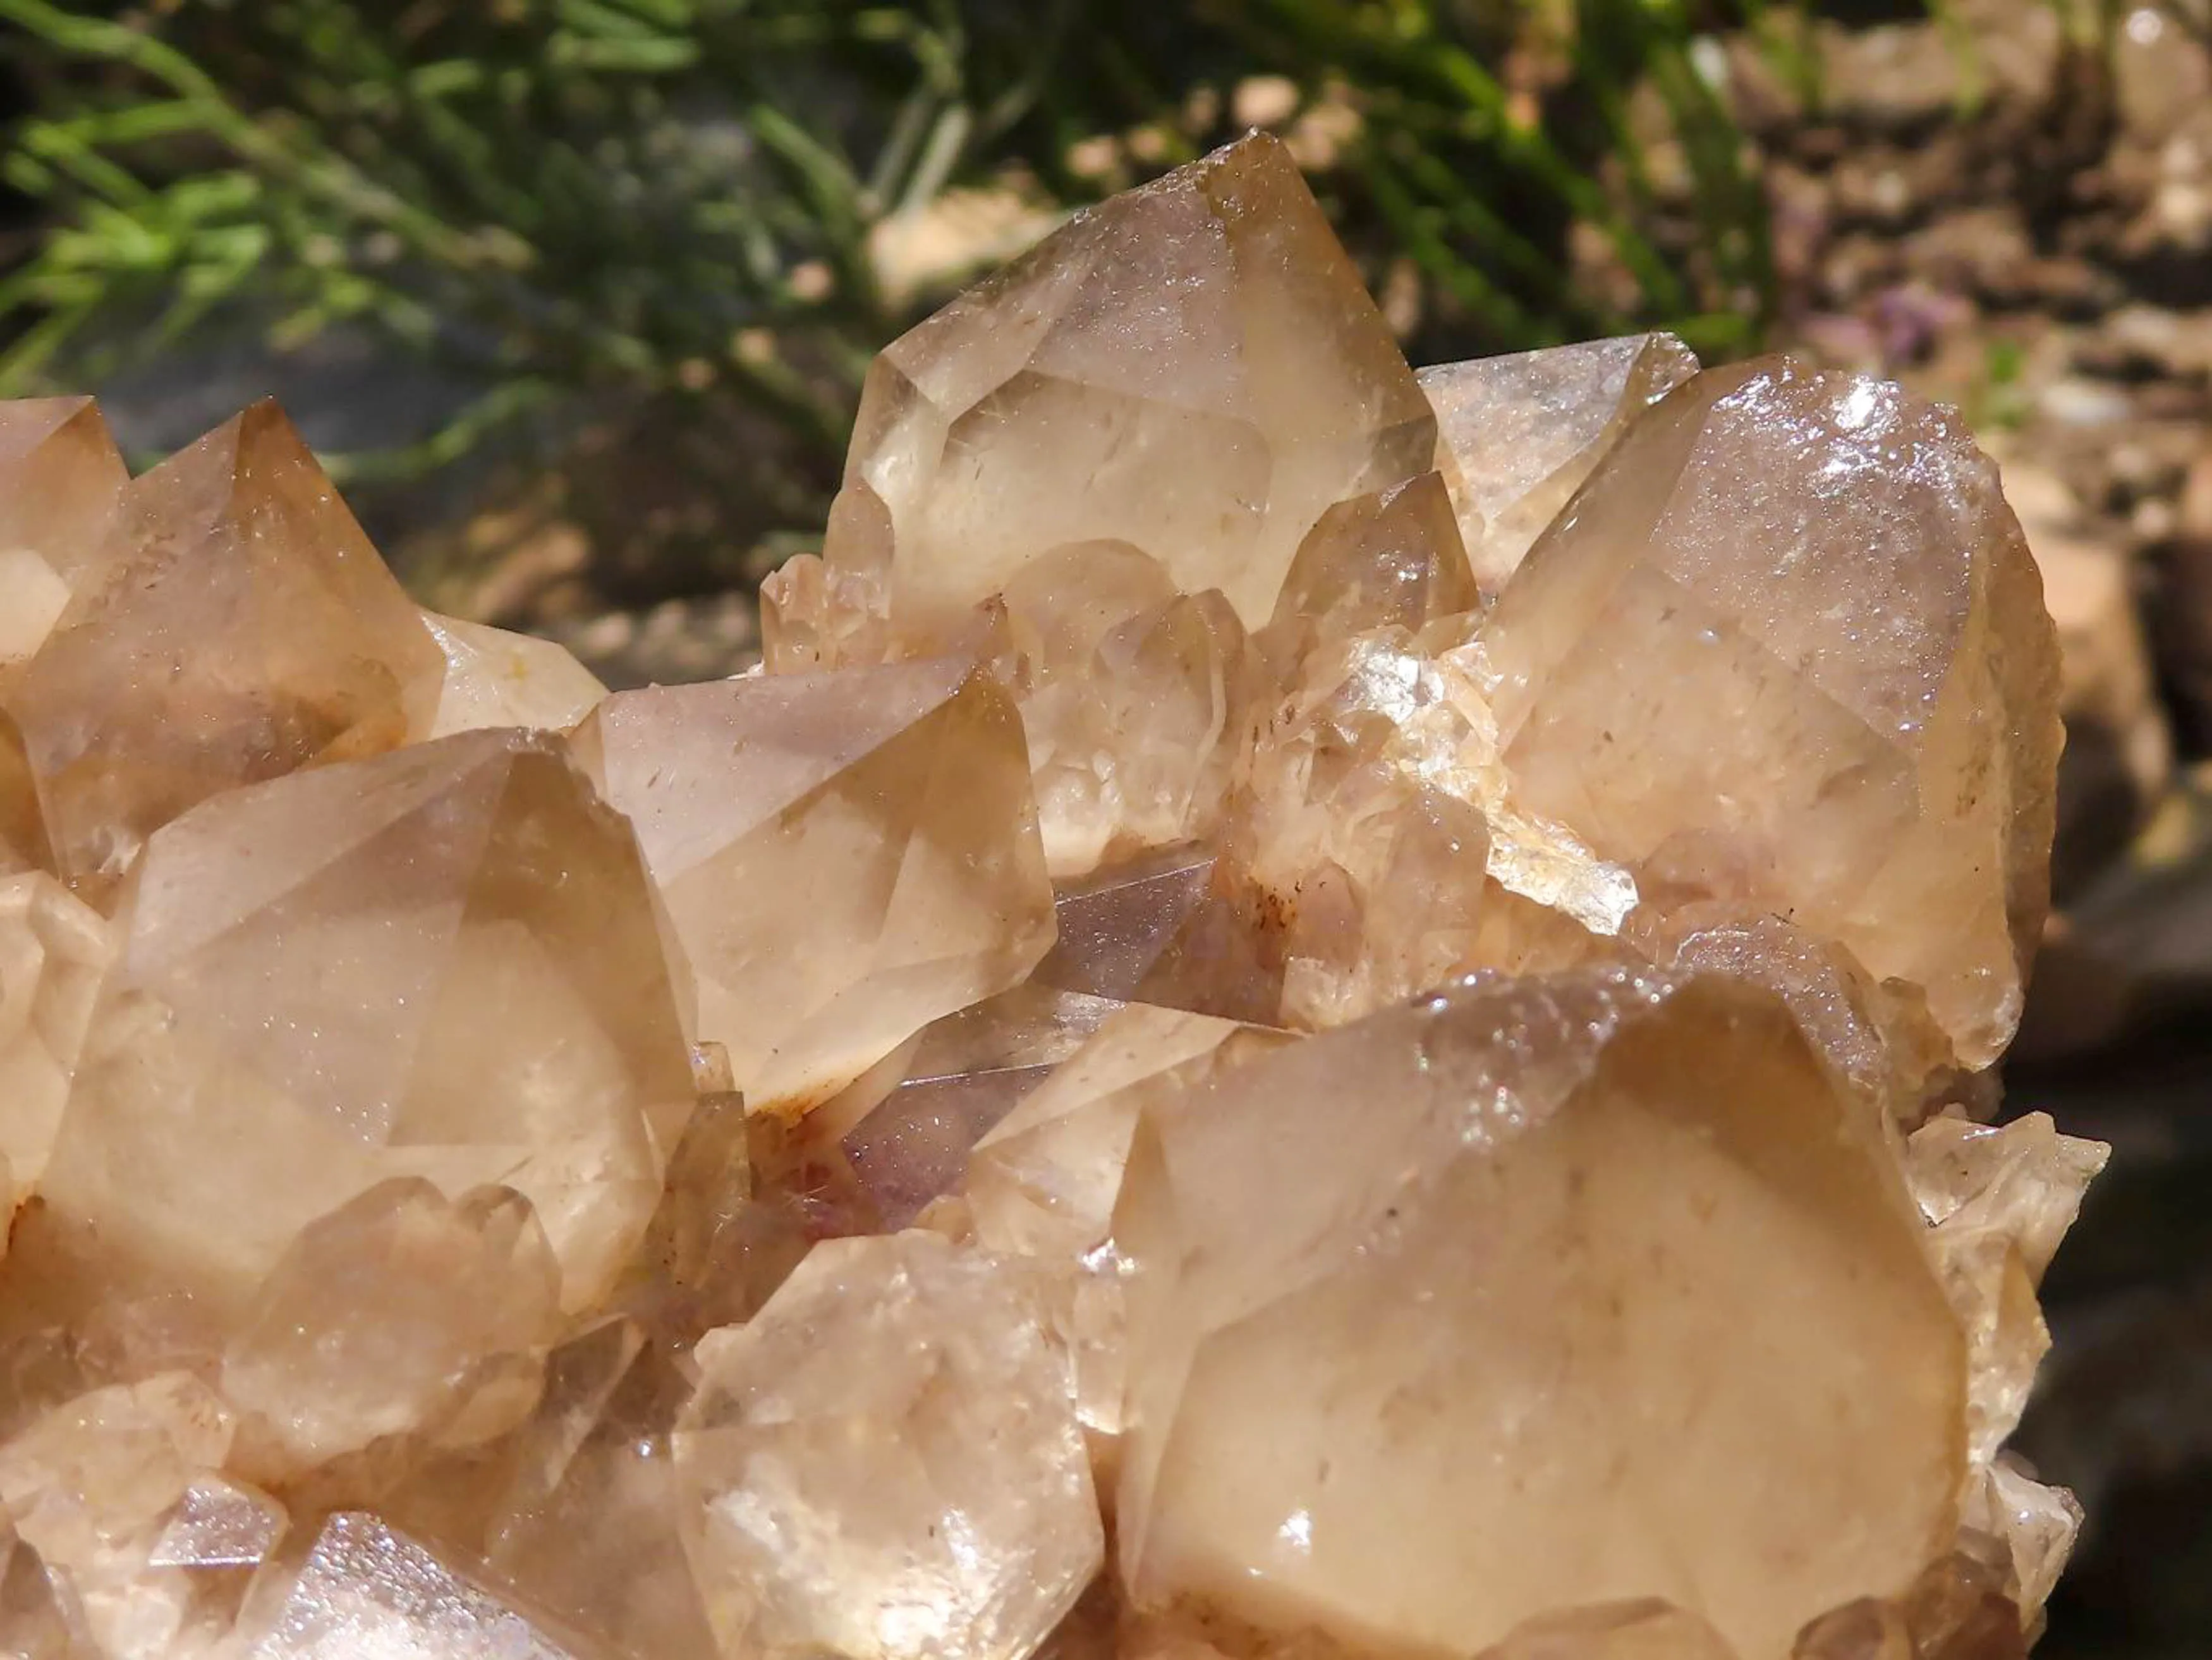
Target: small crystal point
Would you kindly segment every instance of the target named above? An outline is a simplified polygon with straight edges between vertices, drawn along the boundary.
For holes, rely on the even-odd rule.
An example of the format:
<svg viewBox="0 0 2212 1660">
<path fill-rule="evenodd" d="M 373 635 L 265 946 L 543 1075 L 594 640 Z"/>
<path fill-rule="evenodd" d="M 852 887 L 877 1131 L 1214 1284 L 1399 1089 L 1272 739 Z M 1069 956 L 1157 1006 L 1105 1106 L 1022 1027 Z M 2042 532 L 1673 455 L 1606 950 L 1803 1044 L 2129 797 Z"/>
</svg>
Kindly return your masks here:
<svg viewBox="0 0 2212 1660">
<path fill-rule="evenodd" d="M 1388 489 L 1342 501 L 1325 513 L 1301 544 L 1277 599 L 1268 631 L 1279 636 L 1297 633 L 1307 649 L 1316 639 L 1344 636 L 1394 626 L 1414 631 L 1443 617 L 1473 610 L 1479 598 L 1443 476 L 1431 471 Z"/>
<path fill-rule="evenodd" d="M 165 1523 L 149 1558 L 149 1566 L 212 1569 L 254 1567 L 267 1560 L 289 1525 L 284 1508 L 268 1494 L 242 1484 L 214 1475 L 195 1480 L 184 1493 Z"/>
<path fill-rule="evenodd" d="M 1245 629 L 1218 592 L 1181 594 L 1163 563 L 1125 543 L 1101 542 L 1066 545 L 1032 559 L 991 605 L 1002 610 L 1035 781 L 1048 866 L 1057 878 L 1076 876 L 1152 849 L 1202 837 L 1218 826 L 1231 769 L 1244 741 L 1259 682 Z"/>
<path fill-rule="evenodd" d="M 424 611 L 422 623 L 445 658 L 444 675 L 429 727 L 417 737 L 434 739 L 485 727 L 516 727 L 562 732 L 580 722 L 606 695 L 606 688 L 564 648 L 555 642 Z"/>
<path fill-rule="evenodd" d="M 2056 644 L 2033 564 L 1989 463 L 1948 413 L 1883 383 L 1771 360 L 1701 374 L 1630 429 L 1515 575 L 1477 641 L 1506 774 L 1521 807 L 1571 828 L 1598 855 L 1631 868 L 1645 894 L 1754 903 L 1844 945 L 1875 976 L 1916 984 L 1966 1067 L 1981 1067 L 1999 1054 L 2018 1021 L 2025 965 L 2045 910 L 2057 746 Z"/>
</svg>

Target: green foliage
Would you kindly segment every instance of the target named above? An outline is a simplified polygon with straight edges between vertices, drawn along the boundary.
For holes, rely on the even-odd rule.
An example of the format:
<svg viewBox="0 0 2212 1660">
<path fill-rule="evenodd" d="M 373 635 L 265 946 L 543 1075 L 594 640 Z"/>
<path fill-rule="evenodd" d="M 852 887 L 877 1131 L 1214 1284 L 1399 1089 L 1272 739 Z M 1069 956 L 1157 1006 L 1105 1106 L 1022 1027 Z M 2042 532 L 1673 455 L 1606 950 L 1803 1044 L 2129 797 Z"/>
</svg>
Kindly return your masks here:
<svg viewBox="0 0 2212 1660">
<path fill-rule="evenodd" d="M 342 459 L 355 479 L 413 477 L 486 447 L 556 452 L 586 429 L 660 435 L 731 513 L 708 527 L 725 540 L 811 523 L 835 476 L 860 377 L 873 352 L 963 275 L 956 261 L 924 281 L 886 280 L 884 229 L 980 188 L 1029 204 L 1030 223 L 1233 137 L 1241 88 L 1285 88 L 1281 117 L 1346 237 L 1430 354 L 1508 349 L 1656 322 L 1720 352 L 1754 344 L 1773 298 L 1764 203 L 1731 119 L 1701 67 L 1692 0 L 1204 0 L 1188 9 L 1064 0 L 169 0 L 118 17 L 98 0 L 0 0 L 36 108 L 6 149 L 5 182 L 34 199 L 44 230 L 31 255 L 0 281 L 0 392 L 89 384 L 246 318 L 280 351 L 343 326 L 420 356 L 473 393 L 438 429 L 403 452 Z M 1746 9 L 1786 73 L 1810 74 L 1790 8 L 1767 0 Z M 1658 233 L 1661 161 L 1679 234 Z"/>
</svg>

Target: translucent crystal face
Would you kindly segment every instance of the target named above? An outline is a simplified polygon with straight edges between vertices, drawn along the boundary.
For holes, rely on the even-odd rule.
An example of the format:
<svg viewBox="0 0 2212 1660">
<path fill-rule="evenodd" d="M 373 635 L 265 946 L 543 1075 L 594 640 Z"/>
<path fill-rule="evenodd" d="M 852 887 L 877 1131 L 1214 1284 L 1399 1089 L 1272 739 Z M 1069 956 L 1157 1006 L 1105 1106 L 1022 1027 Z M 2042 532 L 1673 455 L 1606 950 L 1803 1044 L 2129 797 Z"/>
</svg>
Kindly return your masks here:
<svg viewBox="0 0 2212 1660">
<path fill-rule="evenodd" d="M 58 873 L 95 900 L 112 891 L 147 835 L 200 800 L 321 761 L 377 753 L 429 727 L 443 668 L 435 643 L 289 423 L 273 405 L 258 405 L 124 488 L 115 510 L 81 533 L 98 538 L 52 635 L 8 678 L 0 702 L 20 733 Z"/>
<path fill-rule="evenodd" d="M 698 988 L 697 1038 L 723 1046 L 737 1083 L 757 1107 L 793 1114 L 819 1104 L 859 1077 L 923 1025 L 1017 984 L 1051 944 L 1051 893 L 1042 859 L 1020 721 L 1006 693 L 963 660 L 936 659 L 836 676 L 761 678 L 617 695 L 591 716 L 577 738 L 608 802 L 631 817 Z"/>
<path fill-rule="evenodd" d="M 119 946 L 40 1191 L 43 1237 L 94 1280 L 185 1294 L 197 1317 L 227 1326 L 307 1225 L 391 1177 L 419 1177 L 456 1197 L 481 1183 L 502 1183 L 528 1197 L 561 1264 L 561 1300 L 580 1310 L 603 1296 L 653 1205 L 663 1136 L 682 1122 L 692 1090 L 647 877 L 627 824 L 599 803 L 558 746 L 514 731 L 477 733 L 223 794 L 158 833 L 137 866 L 118 922 Z"/>
<path fill-rule="evenodd" d="M 1162 562 L 1183 592 L 1220 591 L 1249 627 L 1265 622 L 1301 538 L 1335 502 L 1401 483 L 1431 465 L 1435 420 L 1379 314 L 1280 144 L 1256 137 L 1076 218 L 1019 262 L 884 350 L 869 379 L 848 465 L 848 491 L 880 506 L 824 550 L 830 566 L 880 575 L 896 623 L 926 628 L 1009 586 L 1030 561 L 1064 544 L 1121 541 Z"/>
<path fill-rule="evenodd" d="M 445 669 L 437 703 L 427 732 L 414 735 L 436 739 L 464 731 L 507 727 L 564 731 L 575 726 L 605 697 L 607 690 L 566 650 L 556 643 L 424 611 L 422 620 L 445 657 Z"/>
<path fill-rule="evenodd" d="M 1963 1464 L 1960 1343 L 1879 1123 L 1821 1068 L 1795 1025 L 1763 994 L 1618 972 L 1455 990 L 1291 1046 L 1147 1116 L 1148 1146 L 1130 1161 L 1112 1236 L 1134 1265 L 1127 1359 L 1133 1412 L 1118 1511 L 1124 1578 L 1141 1601 L 1195 1598 L 1262 1626 L 1316 1624 L 1349 1643 L 1422 1650 L 1496 1642 L 1521 1620 L 1573 1602 L 1655 1595 L 1698 1608 L 1745 1653 L 1777 1652 L 1805 1620 L 1863 1587 L 1902 1583 L 1948 1539 Z M 1710 1472 L 1758 1464 L 1757 1483 L 1717 1483 Z"/>
<path fill-rule="evenodd" d="M 1533 544 L 1638 413 L 1698 372 L 1698 360 L 1673 336 L 1633 336 L 1430 368 L 1419 372 L 1419 384 L 1437 413 L 1439 466 L 1449 483 L 1474 573 L 1486 596 L 1500 592 Z"/>
<path fill-rule="evenodd" d="M 1526 807 L 1573 826 L 1595 852 L 1643 873 L 1639 885 L 1749 903 L 1843 943 L 1875 975 L 1917 984 L 1966 1063 L 1990 1062 L 2017 1025 L 2023 970 L 2045 908 L 2057 751 L 2056 648 L 2033 566 L 1989 464 L 1948 415 L 1878 383 L 1771 361 L 1698 376 L 1638 423 L 1534 550 L 1476 640 L 1506 772 Z"/>
<path fill-rule="evenodd" d="M 690 1517 L 689 1554 L 726 1651 L 830 1651 L 857 1657 L 1020 1656 L 1040 1645 L 1103 1561 L 1103 1533 L 1074 1409 L 1070 1361 L 1048 1329 L 1046 1304 L 994 1259 L 921 1231 L 818 1245 L 753 1323 L 713 1335 L 695 1353 L 701 1385 L 677 1426 L 673 1452 Z"/>
<path fill-rule="evenodd" d="M 1770 360 L 1708 372 L 1662 334 L 1411 372 L 1282 149 L 1255 137 L 1079 216 L 881 356 L 824 543 L 768 584 L 760 672 L 611 696 L 557 648 L 416 610 L 383 569 L 288 423 L 261 407 L 133 482 L 88 401 L 0 404 L 0 1652 L 51 1660 L 1990 1660 L 2022 1652 L 2081 1516 L 2002 1453 L 2048 1344 L 2035 1289 L 2105 1152 L 2038 1117 L 1978 1124 L 2044 914 L 2057 732 L 2051 626 L 1995 473 L 1950 414 L 1881 383 Z"/>
</svg>

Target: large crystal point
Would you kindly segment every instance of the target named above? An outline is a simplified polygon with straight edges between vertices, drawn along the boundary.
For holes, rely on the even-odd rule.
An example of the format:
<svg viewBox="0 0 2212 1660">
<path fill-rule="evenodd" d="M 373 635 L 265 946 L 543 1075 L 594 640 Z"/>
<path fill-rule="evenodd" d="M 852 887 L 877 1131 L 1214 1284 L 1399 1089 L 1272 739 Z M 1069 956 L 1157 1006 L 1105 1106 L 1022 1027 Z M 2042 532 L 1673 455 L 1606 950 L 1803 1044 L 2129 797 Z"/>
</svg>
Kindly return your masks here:
<svg viewBox="0 0 2212 1660">
<path fill-rule="evenodd" d="M 174 1372 L 82 1395 L 51 1410 L 0 1448 L 0 1520 L 9 1521 L 22 1544 L 33 1549 L 64 1605 L 80 1620 L 91 1645 L 86 1660 L 163 1660 L 191 1651 L 185 1640 L 198 1609 L 193 1567 L 166 1550 L 175 1521 L 197 1487 L 213 1479 L 232 1444 L 233 1416 L 218 1395 L 188 1374 Z"/>
<path fill-rule="evenodd" d="M 1476 579 L 1486 596 L 1498 593 L 1535 540 L 1634 417 L 1698 370 L 1698 360 L 1677 337 L 1662 333 L 1618 337 L 1439 366 L 1420 370 L 1418 382 L 1437 412 L 1440 462 L 1450 487 Z"/>
<path fill-rule="evenodd" d="M 1022 259 L 886 348 L 869 374 L 825 559 L 831 570 L 872 575 L 887 591 L 890 614 L 902 631 L 939 628 L 1009 583 L 1033 558 L 1067 544 L 1122 541 L 1161 561 L 1185 593 L 1220 589 L 1249 628 L 1266 623 L 1299 542 L 1334 502 L 1404 482 L 1433 465 L 1434 419 L 1389 332 L 1287 154 L 1275 140 L 1256 135 L 1073 219 Z"/>
<path fill-rule="evenodd" d="M 1022 1660 L 1073 1605 L 1103 1560 L 1103 1533 L 1075 1414 L 1070 1362 L 1048 1330 L 1042 1304 L 1012 1266 L 927 1233 L 910 1233 L 820 1244 L 753 1323 L 709 1335 L 695 1353 L 701 1385 L 678 1427 L 674 1449 L 688 1511 L 691 1557 L 726 1656 L 827 1654 L 851 1660 Z"/>
<path fill-rule="evenodd" d="M 1873 974 L 1923 987 L 1931 1013 L 1969 1067 L 1993 1060 L 2017 1025 L 2025 963 L 2045 913 L 2058 736 L 2054 638 L 2033 565 L 1990 465 L 1949 414 L 1868 378 L 1809 372 L 1779 358 L 1702 374 L 1635 424 L 1516 574 L 1477 641 L 1511 789 L 1523 809 L 1570 826 L 1601 857 L 1632 867 L 1647 903 L 1702 897 L 1753 903 L 1846 946 Z"/>
<path fill-rule="evenodd" d="M 805 1111 L 850 1083 L 927 1023 L 1017 983 L 1051 945 L 1052 912 L 1021 726 L 1008 696 L 962 659 L 935 659 L 870 670 L 763 678 L 616 695 L 580 728 L 576 742 L 610 802 L 630 816 L 698 985 L 697 1036 L 726 1047 L 734 1080 L 757 1110 Z"/>
<path fill-rule="evenodd" d="M 307 1225 L 391 1177 L 422 1177 L 452 1196 L 495 1181 L 527 1195 L 560 1262 L 564 1304 L 586 1307 L 607 1290 L 656 1200 L 660 1154 L 690 1107 L 691 1077 L 645 873 L 628 825 L 601 805 L 556 741 L 509 731 L 474 733 L 225 794 L 155 835 L 134 875 L 120 920 L 123 943 L 43 1184 L 42 1232 L 71 1264 L 13 1288 L 24 1297 L 188 1293 L 198 1316 L 227 1326 Z"/>
<path fill-rule="evenodd" d="M 1146 1111 L 1114 1223 L 1115 1245 L 1130 1260 L 1128 1439 L 1118 1504 L 1121 1572 L 1139 1607 L 1194 1604 L 1267 1631 L 1316 1627 L 1355 1648 L 1468 1653 L 1553 1608 L 1655 1596 L 1703 1616 L 1746 1655 L 1781 1654 L 1804 1620 L 1855 1595 L 1895 1593 L 1954 1536 L 1966 1446 L 1963 1348 L 1879 1121 L 1819 1062 L 1778 1002 L 1747 987 L 1611 973 L 1464 987 L 1250 1061 L 1207 1089 Z"/>
<path fill-rule="evenodd" d="M 23 740 L 58 873 L 91 896 L 106 895 L 148 834 L 210 795 L 312 764 L 391 749 L 431 721 L 443 666 L 435 644 L 288 420 L 273 404 L 260 404 L 130 485 L 110 569 L 73 599 L 49 638 L 0 694 Z"/>
</svg>

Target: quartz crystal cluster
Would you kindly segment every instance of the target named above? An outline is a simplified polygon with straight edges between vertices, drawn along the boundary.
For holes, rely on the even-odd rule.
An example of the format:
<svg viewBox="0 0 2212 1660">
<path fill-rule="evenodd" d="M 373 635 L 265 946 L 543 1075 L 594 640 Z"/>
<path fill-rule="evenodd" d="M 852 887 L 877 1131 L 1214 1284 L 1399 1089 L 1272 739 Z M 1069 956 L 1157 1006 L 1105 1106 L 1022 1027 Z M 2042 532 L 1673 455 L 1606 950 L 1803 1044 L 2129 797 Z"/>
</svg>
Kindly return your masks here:
<svg viewBox="0 0 2212 1660">
<path fill-rule="evenodd" d="M 2003 1450 L 2047 1341 L 2035 1289 L 2104 1150 L 1988 1110 L 2044 912 L 2058 734 L 2053 630 L 1996 474 L 1951 415 L 1882 383 L 1773 359 L 1710 370 L 1663 335 L 1411 371 L 1283 150 L 1255 137 L 1085 215 L 882 354 L 823 545 L 769 583 L 762 669 L 731 681 L 608 695 L 557 648 L 417 611 L 387 574 L 283 415 L 261 406 L 135 479 L 86 400 L 0 405 L 0 1653 L 43 1660 L 2000 1660 L 2025 1652 L 2079 1513 Z"/>
</svg>

